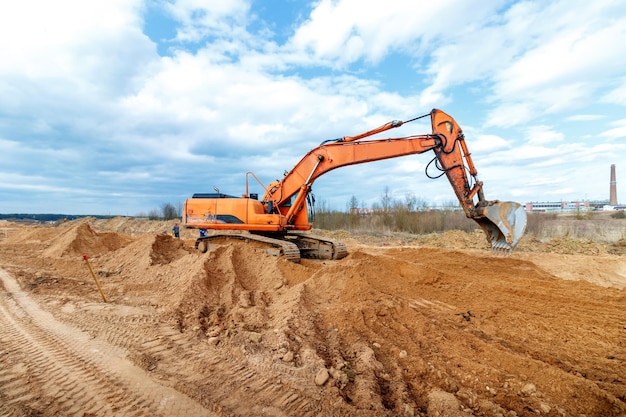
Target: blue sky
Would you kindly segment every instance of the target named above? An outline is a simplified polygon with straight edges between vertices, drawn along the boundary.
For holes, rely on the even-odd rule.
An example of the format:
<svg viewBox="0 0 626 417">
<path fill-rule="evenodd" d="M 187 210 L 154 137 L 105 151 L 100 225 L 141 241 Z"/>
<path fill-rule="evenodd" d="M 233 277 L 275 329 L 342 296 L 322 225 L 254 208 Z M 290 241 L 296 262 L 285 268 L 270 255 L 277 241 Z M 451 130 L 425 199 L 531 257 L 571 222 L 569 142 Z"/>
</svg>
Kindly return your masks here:
<svg viewBox="0 0 626 417">
<path fill-rule="evenodd" d="M 616 164 L 618 201 L 626 201 L 626 2 L 618 0 L 508 1 L 404 1 L 325 0 L 310 2 L 291 0 L 101 0 L 21 1 L 0 4 L 0 213 L 143 214 L 166 203 L 180 204 L 194 192 L 211 192 L 214 186 L 231 195 L 245 193 L 245 173 L 252 170 L 266 185 L 293 167 L 309 150 L 325 140 L 360 133 L 394 119 L 407 120 L 438 107 L 453 116 L 462 127 L 488 199 L 526 201 L 608 199 L 610 164 Z M 409 194 L 436 206 L 456 199 L 445 177 L 431 181 L 423 172 L 432 155 L 426 154 L 338 169 L 317 180 L 313 188 L 317 200 L 342 211 L 353 195 L 367 207 L 379 201 L 386 189 L 399 201 Z M 422 120 L 382 134 L 393 137 L 430 132 L 430 126 Z M 250 190 L 263 194 L 258 185 Z"/>
</svg>

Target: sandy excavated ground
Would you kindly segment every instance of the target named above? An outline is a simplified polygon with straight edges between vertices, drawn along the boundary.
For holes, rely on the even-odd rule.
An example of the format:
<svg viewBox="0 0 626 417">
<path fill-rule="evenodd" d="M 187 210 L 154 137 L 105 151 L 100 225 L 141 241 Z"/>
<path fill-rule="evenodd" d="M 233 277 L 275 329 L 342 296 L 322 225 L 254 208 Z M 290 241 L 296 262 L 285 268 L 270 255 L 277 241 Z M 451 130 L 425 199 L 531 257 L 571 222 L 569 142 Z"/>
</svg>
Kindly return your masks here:
<svg viewBox="0 0 626 417">
<path fill-rule="evenodd" d="M 331 235 L 346 242 L 351 254 L 341 261 L 303 260 L 300 265 L 272 256 L 256 245 L 240 242 L 224 245 L 203 254 L 192 250 L 196 231 L 185 230 L 180 241 L 168 235 L 171 224 L 117 218 L 108 221 L 86 219 L 53 226 L 25 226 L 0 222 L 0 416 L 309 416 L 626 416 L 626 260 L 623 246 L 561 239 L 541 242 L 526 236 L 512 257 L 500 257 L 490 254 L 482 233 L 451 232 L 436 236 L 351 236 L 344 232 Z M 82 255 L 87 254 L 108 302 L 104 304 Z"/>
</svg>

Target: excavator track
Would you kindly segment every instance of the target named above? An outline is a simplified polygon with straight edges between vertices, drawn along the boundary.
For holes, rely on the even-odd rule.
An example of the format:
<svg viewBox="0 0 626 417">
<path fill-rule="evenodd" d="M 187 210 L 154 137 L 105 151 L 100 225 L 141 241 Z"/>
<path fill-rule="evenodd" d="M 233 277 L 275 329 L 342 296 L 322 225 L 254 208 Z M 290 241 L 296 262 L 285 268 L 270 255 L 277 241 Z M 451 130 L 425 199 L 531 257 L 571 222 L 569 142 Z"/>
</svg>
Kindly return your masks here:
<svg viewBox="0 0 626 417">
<path fill-rule="evenodd" d="M 338 260 L 343 258 L 348 255 L 347 247 L 341 242 L 323 237 L 300 232 L 290 232 L 287 236 L 288 239 L 293 239 L 293 240 L 300 250 L 300 254 L 301 258 Z"/>
<path fill-rule="evenodd" d="M 203 253 L 207 252 L 211 244 L 230 239 L 235 239 L 245 241 L 255 241 L 271 247 L 267 252 L 276 255 L 282 255 L 288 260 L 294 262 L 300 262 L 300 258 L 315 259 L 340 260 L 348 255 L 347 247 L 341 242 L 331 239 L 299 232 L 293 232 L 275 237 L 246 232 L 242 233 L 226 232 L 217 232 L 209 236 L 201 237 L 196 240 L 195 247 Z"/>
<path fill-rule="evenodd" d="M 266 252 L 276 255 L 282 255 L 289 261 L 299 263 L 301 257 L 300 250 L 296 244 L 286 240 L 274 238 L 262 235 L 247 233 L 217 232 L 209 236 L 201 237 L 196 240 L 195 247 L 198 250 L 203 253 L 207 252 L 211 243 L 227 239 L 235 239 L 247 242 L 252 241 L 259 242 L 269 246 L 274 250 Z"/>
</svg>

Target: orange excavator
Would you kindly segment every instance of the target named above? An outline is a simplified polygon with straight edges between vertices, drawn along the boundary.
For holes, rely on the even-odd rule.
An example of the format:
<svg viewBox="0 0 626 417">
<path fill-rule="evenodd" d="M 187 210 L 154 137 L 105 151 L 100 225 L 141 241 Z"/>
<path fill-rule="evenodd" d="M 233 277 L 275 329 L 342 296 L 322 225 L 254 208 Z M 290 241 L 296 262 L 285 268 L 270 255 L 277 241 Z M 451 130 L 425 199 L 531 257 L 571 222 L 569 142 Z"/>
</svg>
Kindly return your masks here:
<svg viewBox="0 0 626 417">
<path fill-rule="evenodd" d="M 526 212 L 519 203 L 485 199 L 482 182 L 477 180 L 477 172 L 468 150 L 462 130 L 452 117 L 440 110 L 434 109 L 429 113 L 404 122 L 395 120 L 377 128 L 355 136 L 348 136 L 326 141 L 310 151 L 280 180 L 276 180 L 265 187 L 251 171 L 246 174 L 246 193 L 241 197 L 229 196 L 216 189 L 216 193 L 195 194 L 184 203 L 183 224 L 187 228 L 208 229 L 212 232 L 197 239 L 196 248 L 203 252 L 207 251 L 212 241 L 218 242 L 227 239 L 239 239 L 259 242 L 273 252 L 297 263 L 301 257 L 320 259 L 341 259 L 348 254 L 345 244 L 307 233 L 312 227 L 309 217 L 309 213 L 312 185 L 317 178 L 334 169 L 350 165 L 433 151 L 435 155 L 431 163 L 447 177 L 467 217 L 477 222 L 483 230 L 493 251 L 510 253 L 523 235 L 526 225 Z M 374 135 L 429 116 L 431 120 L 432 133 L 393 138 L 363 140 Z M 254 194 L 248 194 L 248 181 L 250 175 L 266 190 L 261 200 Z"/>
</svg>

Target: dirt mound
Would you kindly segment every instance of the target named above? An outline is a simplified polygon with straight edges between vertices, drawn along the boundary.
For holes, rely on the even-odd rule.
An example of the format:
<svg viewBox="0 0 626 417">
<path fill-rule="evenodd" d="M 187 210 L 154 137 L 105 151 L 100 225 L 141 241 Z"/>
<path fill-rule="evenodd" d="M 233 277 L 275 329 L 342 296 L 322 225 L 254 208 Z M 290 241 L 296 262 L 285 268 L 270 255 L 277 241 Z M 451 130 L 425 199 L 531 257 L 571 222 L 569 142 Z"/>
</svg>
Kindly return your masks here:
<svg viewBox="0 0 626 417">
<path fill-rule="evenodd" d="M 331 306 L 324 314 L 325 320 L 340 336 L 340 342 L 333 350 L 332 366 L 347 360 L 353 370 L 369 352 L 350 350 L 350 346 L 365 344 L 376 354 L 368 362 L 371 369 L 359 372 L 372 373 L 377 377 L 369 380 L 385 408 L 399 410 L 403 404 L 417 403 L 419 409 L 428 409 L 427 397 L 433 385 L 453 394 L 476 411 L 489 415 L 506 414 L 506 410 L 528 407 L 533 410 L 549 409 L 567 403 L 572 407 L 590 415 L 616 415 L 616 410 L 626 410 L 620 402 L 597 392 L 582 401 L 576 400 L 567 393 L 582 381 L 570 377 L 571 366 L 590 369 L 578 359 L 602 355 L 603 347 L 573 330 L 588 322 L 591 330 L 596 313 L 584 306 L 597 303 L 595 286 L 558 280 L 530 262 L 512 258 L 497 258 L 436 249 L 394 248 L 376 254 L 357 252 L 352 254 L 347 266 L 342 293 L 339 302 L 324 304 Z M 623 293 L 605 293 L 602 302 L 610 310 L 623 303 Z M 541 397 L 529 398 L 518 394 L 529 382 L 543 390 Z M 555 301 L 554 297 L 577 301 L 579 308 L 567 307 L 545 309 Z M 619 319 L 610 333 L 611 344 L 620 342 Z M 621 380 L 613 369 L 607 368 L 602 380 Z M 345 395 L 353 400 L 358 384 L 346 386 Z M 616 397 L 626 393 L 622 382 L 613 386 Z M 556 363 L 548 358 L 563 358 Z M 605 410 L 596 414 L 590 410 Z M 557 380 L 561 381 L 558 387 L 553 384 Z M 512 369 L 519 369 L 513 374 L 508 372 Z"/>
<path fill-rule="evenodd" d="M 167 220 L 151 220 L 123 217 L 116 217 L 108 219 L 91 219 L 89 222 L 95 230 L 102 231 L 106 231 L 135 236 L 147 234 L 172 235 L 172 228 L 175 223 L 180 223 L 179 219 Z M 180 227 L 180 237 L 184 239 L 190 239 L 198 237 L 199 233 L 197 229 L 187 229 Z"/>
<path fill-rule="evenodd" d="M 540 240 L 536 238 L 525 237 L 520 244 L 519 250 L 524 251 L 529 251 L 545 253 L 568 254 L 577 254 L 592 255 L 605 254 L 610 252 L 609 247 L 614 246 L 590 240 L 566 238 L 563 237 Z"/>
<path fill-rule="evenodd" d="M 472 232 L 468 232 L 457 230 L 421 235 L 397 232 L 381 234 L 371 234 L 351 235 L 348 231 L 316 231 L 316 234 L 324 235 L 341 240 L 352 246 L 404 247 L 408 246 L 419 247 L 431 247 L 447 249 L 472 250 L 484 251 L 491 249 L 482 230 L 476 230 Z M 622 239 L 609 243 L 585 239 L 566 237 L 545 238 L 541 239 L 533 236 L 526 235 L 520 241 L 515 250 L 516 253 L 525 252 L 532 252 L 577 255 L 590 255 L 609 254 L 622 255 L 626 253 L 626 240 Z"/>
<path fill-rule="evenodd" d="M 175 317 L 181 329 L 197 327 L 205 334 L 221 332 L 227 330 L 231 332 L 244 331 L 265 332 L 288 328 L 288 322 L 298 309 L 302 315 L 299 304 L 302 300 L 302 284 L 286 288 L 289 279 L 284 273 L 295 269 L 308 270 L 306 266 L 298 265 L 265 253 L 244 243 L 237 242 L 227 246 L 219 247 L 206 254 L 201 264 L 196 263 L 196 269 L 172 276 L 170 291 L 171 296 L 167 308 L 168 313 Z M 265 337 L 274 337 L 271 333 Z"/>
<path fill-rule="evenodd" d="M 86 254 L 90 256 L 96 256 L 107 252 L 114 251 L 125 246 L 131 242 L 130 238 L 114 233 L 99 233 L 93 230 L 88 222 L 83 222 L 63 230 L 59 235 L 55 237 L 49 242 L 49 246 L 43 251 L 43 256 L 48 257 L 60 257 L 66 255 L 77 255 Z"/>
<path fill-rule="evenodd" d="M 185 249 L 185 245 L 184 242 L 168 235 L 156 235 L 150 252 L 151 264 L 165 265 L 190 253 L 189 249 Z"/>
<path fill-rule="evenodd" d="M 170 234 L 174 221 L 152 221 L 121 217 L 117 217 L 109 219 L 102 219 L 92 222 L 94 227 L 100 230 L 104 230 L 131 235 L 142 234 Z"/>
<path fill-rule="evenodd" d="M 483 231 L 479 230 L 469 233 L 458 230 L 454 230 L 441 233 L 435 233 L 423 236 L 420 236 L 418 240 L 421 245 L 434 247 L 438 247 L 452 249 L 489 249 L 490 246 L 486 239 Z"/>
<path fill-rule="evenodd" d="M 35 226 L 15 225 L 17 227 L 5 229 L 5 238 L 3 242 L 10 245 L 33 244 L 40 244 L 58 235 L 60 229 L 53 226 Z"/>
</svg>

